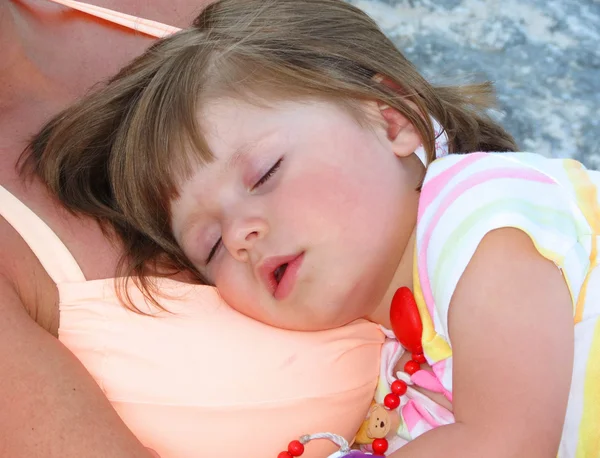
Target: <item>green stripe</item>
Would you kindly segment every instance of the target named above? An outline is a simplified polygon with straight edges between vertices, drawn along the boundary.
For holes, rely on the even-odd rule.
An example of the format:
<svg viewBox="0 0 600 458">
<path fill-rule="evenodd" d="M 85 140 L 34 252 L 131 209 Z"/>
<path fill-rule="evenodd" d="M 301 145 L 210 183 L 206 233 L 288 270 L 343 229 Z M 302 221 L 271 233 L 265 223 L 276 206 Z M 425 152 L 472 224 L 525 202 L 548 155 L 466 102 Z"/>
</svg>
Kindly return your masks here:
<svg viewBox="0 0 600 458">
<path fill-rule="evenodd" d="M 472 213 L 460 223 L 454 231 L 447 238 L 438 259 L 431 282 L 432 287 L 437 288 L 439 281 L 446 281 L 446 270 L 454 268 L 453 262 L 456 258 L 458 251 L 462 249 L 461 239 L 469 230 L 480 222 L 500 214 L 512 213 L 521 215 L 540 226 L 550 226 L 555 230 L 564 234 L 573 234 L 573 238 L 577 237 L 576 227 L 569 212 L 540 206 L 515 198 L 507 198 L 488 205 Z"/>
</svg>

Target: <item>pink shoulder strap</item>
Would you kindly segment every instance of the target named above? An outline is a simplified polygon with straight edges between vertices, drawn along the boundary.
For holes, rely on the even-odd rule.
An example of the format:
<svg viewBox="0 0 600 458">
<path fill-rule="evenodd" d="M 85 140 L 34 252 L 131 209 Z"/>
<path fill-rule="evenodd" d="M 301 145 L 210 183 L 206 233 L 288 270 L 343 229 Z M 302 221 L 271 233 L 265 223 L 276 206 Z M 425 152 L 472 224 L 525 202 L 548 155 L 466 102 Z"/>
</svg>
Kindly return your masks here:
<svg viewBox="0 0 600 458">
<path fill-rule="evenodd" d="M 60 4 L 108 21 L 157 38 L 162 38 L 180 31 L 181 29 L 155 21 L 149 20 L 118 12 L 105 8 L 73 0 L 49 0 L 49 1 Z"/>
<path fill-rule="evenodd" d="M 86 281 L 85 277 L 78 264 L 65 245 L 46 223 L 39 218 L 35 213 L 3 187 L 0 185 L 0 214 L 21 236 L 36 256 L 48 274 L 55 283 L 81 282 Z"/>
</svg>

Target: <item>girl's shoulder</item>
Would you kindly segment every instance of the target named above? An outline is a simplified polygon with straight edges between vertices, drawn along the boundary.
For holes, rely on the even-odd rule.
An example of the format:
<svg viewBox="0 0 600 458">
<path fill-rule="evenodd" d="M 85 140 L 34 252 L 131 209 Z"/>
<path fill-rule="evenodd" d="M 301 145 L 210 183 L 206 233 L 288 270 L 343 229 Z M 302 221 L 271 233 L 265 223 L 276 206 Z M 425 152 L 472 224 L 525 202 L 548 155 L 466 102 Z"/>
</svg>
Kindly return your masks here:
<svg viewBox="0 0 600 458">
<path fill-rule="evenodd" d="M 433 162 L 429 167 L 422 187 L 419 205 L 417 234 L 437 234 L 445 239 L 450 235 L 449 228 L 455 228 L 457 236 L 464 240 L 464 234 L 502 227 L 518 227 L 529 233 L 533 239 L 544 238 L 550 243 L 556 245 L 559 233 L 576 237 L 590 233 L 600 209 L 597 190 L 600 185 L 600 173 L 588 170 L 580 163 L 571 159 L 553 159 L 530 153 L 472 153 L 461 155 L 448 155 Z"/>
<path fill-rule="evenodd" d="M 569 179 L 569 174 L 573 169 L 582 170 L 591 175 L 598 175 L 598 172 L 586 169 L 581 163 L 573 159 L 565 158 L 550 158 L 539 154 L 527 152 L 476 152 L 465 154 L 450 154 L 435 160 L 428 166 L 424 184 L 434 180 L 438 175 L 443 174 L 447 177 L 451 176 L 477 174 L 487 170 L 502 169 L 503 173 L 497 173 L 505 176 L 526 171 L 531 172 L 530 178 L 537 172 L 548 176 L 559 182 Z"/>
<path fill-rule="evenodd" d="M 421 263 L 422 274 L 439 280 L 454 277 L 465 268 L 483 238 L 491 231 L 503 228 L 517 228 L 529 236 L 540 253 L 560 266 L 585 271 L 591 237 L 600 231 L 600 204 L 599 199 L 600 173 L 588 170 L 580 163 L 571 159 L 553 159 L 530 153 L 473 153 L 462 155 L 450 155 L 433 162 L 428 169 L 420 195 L 417 225 L 417 250 Z M 577 262 L 572 260 L 575 255 Z"/>
<path fill-rule="evenodd" d="M 583 208 L 598 205 L 597 190 L 600 185 L 600 172 L 588 170 L 578 161 L 571 159 L 548 158 L 538 154 L 524 153 L 486 153 L 452 154 L 436 160 L 430 164 L 423 182 L 419 215 L 428 212 L 430 207 L 448 207 L 455 202 L 469 203 L 469 208 L 486 200 L 504 200 L 506 204 L 512 203 L 549 205 L 558 208 L 562 206 Z"/>
<path fill-rule="evenodd" d="M 540 255 L 553 262 L 561 268 L 575 298 L 583 282 L 589 266 L 591 239 L 600 233 L 600 206 L 598 199 L 599 173 L 587 170 L 579 162 L 569 159 L 552 159 L 529 153 L 473 153 L 462 155 L 450 155 L 434 161 L 429 167 L 421 190 L 416 233 L 416 263 L 418 280 L 422 286 L 424 300 L 436 324 L 436 332 L 447 338 L 447 314 L 452 296 L 460 278 L 486 235 L 497 229 L 510 228 L 519 230 L 528 235 Z"/>
</svg>

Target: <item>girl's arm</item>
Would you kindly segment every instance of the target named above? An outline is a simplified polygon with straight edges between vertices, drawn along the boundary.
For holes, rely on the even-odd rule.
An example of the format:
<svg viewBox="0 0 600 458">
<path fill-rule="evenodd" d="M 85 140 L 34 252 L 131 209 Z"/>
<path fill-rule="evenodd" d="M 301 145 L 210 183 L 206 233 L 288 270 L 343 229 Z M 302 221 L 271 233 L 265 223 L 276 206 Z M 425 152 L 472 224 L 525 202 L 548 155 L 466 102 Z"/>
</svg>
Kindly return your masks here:
<svg viewBox="0 0 600 458">
<path fill-rule="evenodd" d="M 449 332 L 453 347 L 453 404 L 456 424 L 440 427 L 421 436 L 390 456 L 394 458 L 434 458 L 438 456 L 446 458 L 508 458 L 513 457 L 556 458 L 566 411 L 572 372 L 574 347 L 573 312 L 571 298 L 565 281 L 559 269 L 539 254 L 526 234 L 516 229 L 500 229 L 489 233 L 482 241 L 460 281 L 452 299 L 449 315 Z"/>
</svg>

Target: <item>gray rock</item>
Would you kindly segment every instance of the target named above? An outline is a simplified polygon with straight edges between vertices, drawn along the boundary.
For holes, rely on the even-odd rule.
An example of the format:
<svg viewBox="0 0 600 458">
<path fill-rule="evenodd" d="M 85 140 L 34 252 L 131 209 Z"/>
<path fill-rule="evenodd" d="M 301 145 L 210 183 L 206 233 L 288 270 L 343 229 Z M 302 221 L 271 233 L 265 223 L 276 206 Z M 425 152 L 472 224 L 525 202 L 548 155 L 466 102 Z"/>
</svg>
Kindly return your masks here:
<svg viewBox="0 0 600 458">
<path fill-rule="evenodd" d="M 496 84 L 500 109 L 494 114 L 515 137 L 523 150 L 531 151 L 554 157 L 573 157 L 594 168 L 600 168 L 600 144 L 597 138 L 600 133 L 600 0 L 349 0 L 372 16 L 405 54 L 432 83 L 492 80 Z"/>
</svg>

